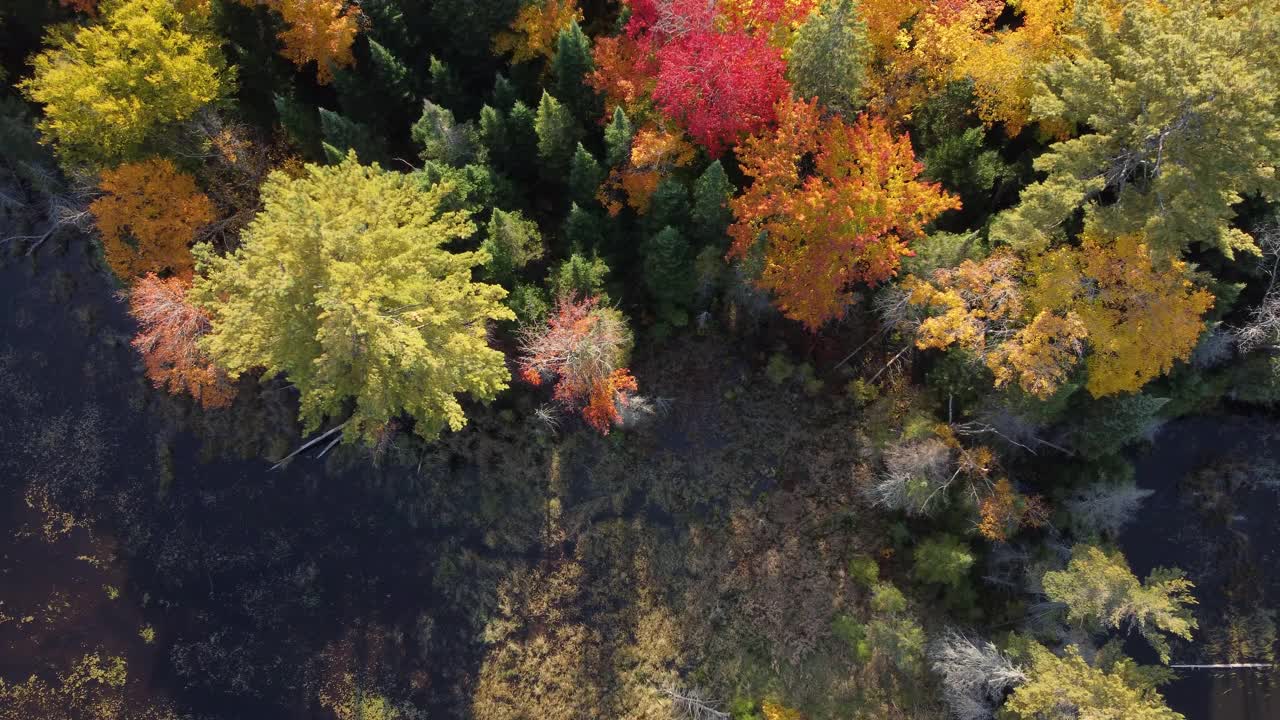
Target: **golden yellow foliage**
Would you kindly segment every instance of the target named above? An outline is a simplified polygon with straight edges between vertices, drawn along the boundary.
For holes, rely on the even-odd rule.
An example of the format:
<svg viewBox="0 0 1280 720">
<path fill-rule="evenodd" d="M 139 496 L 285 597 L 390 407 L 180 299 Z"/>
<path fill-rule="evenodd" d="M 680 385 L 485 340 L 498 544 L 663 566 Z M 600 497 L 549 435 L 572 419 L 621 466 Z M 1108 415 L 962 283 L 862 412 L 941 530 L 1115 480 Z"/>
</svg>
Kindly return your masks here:
<svg viewBox="0 0 1280 720">
<path fill-rule="evenodd" d="M 575 21 L 583 21 L 583 14 L 575 0 L 535 0 L 521 8 L 509 30 L 499 33 L 494 38 L 493 47 L 496 54 L 511 54 L 514 63 L 526 62 L 540 57 L 549 61 L 554 57 L 557 39 L 560 31 Z"/>
<path fill-rule="evenodd" d="M 262 4 L 279 13 L 287 26 L 278 35 L 284 46 L 280 53 L 300 68 L 313 61 L 317 67 L 317 82 L 324 85 L 332 81 L 334 69 L 351 66 L 355 63 L 352 47 L 363 17 L 358 5 L 340 0 L 239 0 L 246 5 Z"/>
<path fill-rule="evenodd" d="M 1000 387 L 1015 381 L 1027 393 L 1046 400 L 1056 392 L 1084 351 L 1083 341 L 1087 334 L 1086 326 L 1073 311 L 1063 315 L 1041 310 L 1028 325 L 1017 332 L 1013 338 L 994 349 L 985 359 L 995 378 L 995 386 Z"/>
<path fill-rule="evenodd" d="M 764 700 L 761 707 L 765 720 L 801 720 L 804 718 L 799 711 L 785 706 L 770 700 Z"/>
<path fill-rule="evenodd" d="M 1160 264 L 1153 258 L 1141 232 L 1107 239 L 1086 227 L 1081 249 L 1062 248 L 1044 256 L 1036 273 L 1034 304 L 1041 309 L 1074 312 L 1086 330 L 1090 346 L 1087 389 L 1096 397 L 1136 391 L 1152 379 L 1170 371 L 1175 360 L 1185 360 L 1193 350 L 1204 327 L 1202 316 L 1214 305 L 1213 295 L 1189 281 L 1187 264 L 1174 259 Z"/>
<path fill-rule="evenodd" d="M 651 198 L 661 180 L 676 168 L 683 167 L 694 161 L 695 149 L 679 132 L 650 126 L 638 130 L 633 139 L 629 161 L 626 167 L 613 169 L 597 195 L 611 216 L 616 216 L 622 209 L 621 195 L 625 195 L 627 205 L 641 215 L 648 212 Z"/>
<path fill-rule="evenodd" d="M 114 273 L 126 283 L 143 274 L 169 272 L 188 278 L 192 271 L 192 259 L 189 248 L 199 228 L 214 219 L 213 203 L 196 187 L 193 177 L 176 169 L 168 159 L 152 159 L 142 162 L 128 163 L 102 173 L 99 187 L 105 193 L 89 206 L 101 234 L 105 256 Z"/>
</svg>

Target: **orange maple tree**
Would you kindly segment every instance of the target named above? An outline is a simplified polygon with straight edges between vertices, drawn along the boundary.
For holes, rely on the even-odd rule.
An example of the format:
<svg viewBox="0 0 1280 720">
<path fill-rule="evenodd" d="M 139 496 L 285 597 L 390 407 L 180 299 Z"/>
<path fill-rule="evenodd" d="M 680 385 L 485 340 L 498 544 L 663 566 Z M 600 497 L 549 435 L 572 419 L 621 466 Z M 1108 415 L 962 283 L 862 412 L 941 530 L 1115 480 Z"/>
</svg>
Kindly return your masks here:
<svg viewBox="0 0 1280 720">
<path fill-rule="evenodd" d="M 579 300 L 566 296 L 560 298 L 545 325 L 526 328 L 521 337 L 522 357 L 520 361 L 520 375 L 528 383 L 537 386 L 554 379 L 553 398 L 566 408 L 579 409 L 585 421 L 606 436 L 612 427 L 621 422 L 621 407 L 638 388 L 636 381 L 624 366 L 632 343 L 631 334 L 618 310 L 600 307 L 598 296 Z"/>
<path fill-rule="evenodd" d="M 907 243 L 922 234 L 924 225 L 945 210 L 960 208 L 959 199 L 944 192 L 937 184 L 917 180 L 922 168 L 915 158 L 908 136 L 892 134 L 884 122 L 864 115 L 849 125 L 838 117 L 823 118 L 816 101 L 785 100 L 778 106 L 779 128 L 752 136 L 739 149 L 742 170 L 753 182 L 746 192 L 730 202 L 736 220 L 728 231 L 733 240 L 729 257 L 744 258 L 763 240 L 764 264 L 757 285 L 772 292 L 782 313 L 815 331 L 828 321 L 841 317 L 852 299 L 851 286 L 857 283 L 877 284 L 895 275 L 902 256 L 909 253 Z"/>
<path fill-rule="evenodd" d="M 199 229 L 214 219 L 214 206 L 207 196 L 198 190 L 193 177 L 179 171 L 168 159 L 151 159 L 124 165 L 102 172 L 99 187 L 104 194 L 89 205 L 101 235 L 107 262 L 118 277 L 126 281 L 146 273 L 171 273 L 186 277 L 192 274 L 192 260 L 189 247 Z"/>
<path fill-rule="evenodd" d="M 147 376 L 157 388 L 163 388 L 172 394 L 189 393 L 206 408 L 227 407 L 234 397 L 235 389 L 227 375 L 198 347 L 198 340 L 210 329 L 209 319 L 206 313 L 187 302 L 186 295 L 191 285 L 190 279 L 178 277 L 160 278 L 151 272 L 137 281 L 129 294 L 129 311 L 141 327 L 132 344 L 142 355 Z"/>
<path fill-rule="evenodd" d="M 629 159 L 625 166 L 613 169 L 598 193 L 598 198 L 611 216 L 616 216 L 622 210 L 622 197 L 631 208 L 642 215 L 648 212 L 651 199 L 661 180 L 675 169 L 689 164 L 694 160 L 695 150 L 679 132 L 651 126 L 638 130 L 633 140 Z"/>
<path fill-rule="evenodd" d="M 243 4 L 249 6 L 261 4 L 280 14 L 287 26 L 277 34 L 283 45 L 280 53 L 300 68 L 314 61 L 317 67 L 317 82 L 324 85 L 333 81 L 333 69 L 351 66 L 355 62 L 352 47 L 363 17 L 359 5 L 348 0 L 239 0 Z"/>
</svg>

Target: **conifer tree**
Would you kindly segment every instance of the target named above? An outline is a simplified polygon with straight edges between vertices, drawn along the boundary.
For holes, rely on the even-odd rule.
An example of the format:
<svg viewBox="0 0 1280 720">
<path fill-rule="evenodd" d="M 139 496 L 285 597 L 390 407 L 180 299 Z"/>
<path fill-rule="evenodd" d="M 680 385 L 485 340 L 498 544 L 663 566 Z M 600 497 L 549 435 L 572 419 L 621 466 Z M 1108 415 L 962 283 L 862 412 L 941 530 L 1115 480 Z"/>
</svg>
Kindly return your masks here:
<svg viewBox="0 0 1280 720">
<path fill-rule="evenodd" d="M 519 211 L 509 212 L 494 208 L 487 230 L 487 234 L 481 248 L 490 256 L 485 266 L 492 278 L 497 282 L 509 284 L 514 280 L 516 273 L 530 262 L 542 258 L 544 251 L 542 239 L 535 223 L 525 217 Z"/>
<path fill-rule="evenodd" d="M 691 305 L 696 282 L 692 252 L 687 241 L 677 229 L 667 225 L 646 242 L 643 251 L 644 280 L 647 289 L 656 302 L 659 314 L 668 323 L 680 327 L 688 323 L 687 309 Z"/>
<path fill-rule="evenodd" d="M 197 246 L 199 275 L 189 297 L 210 316 L 211 329 L 200 345 L 232 378 L 261 367 L 269 376 L 285 374 L 301 394 L 300 415 L 307 433 L 316 430 L 325 419 L 346 420 L 345 437 L 374 443 L 396 417 L 410 415 L 417 435 L 430 440 L 445 428 L 460 429 L 467 420 L 455 395 L 464 392 L 483 400 L 493 399 L 510 379 L 501 353 L 487 345 L 487 321 L 515 318 L 500 302 L 507 293 L 499 286 L 472 282 L 472 268 L 488 260 L 486 252 L 449 252 L 444 246 L 472 234 L 474 227 L 466 213 L 439 210 L 448 186 L 438 185 L 424 190 L 409 176 L 359 164 L 351 153 L 338 166 L 307 166 L 305 175 L 294 180 L 279 172 L 270 175 L 262 190 L 264 209 L 243 234 L 241 246 L 232 254 L 218 257 L 209 245 Z"/>
<path fill-rule="evenodd" d="M 569 176 L 569 193 L 571 201 L 576 204 L 587 205 L 592 202 L 600 185 L 604 178 L 604 172 L 595 157 L 579 142 L 572 159 Z"/>
<path fill-rule="evenodd" d="M 440 162 L 456 167 L 462 167 L 472 162 L 476 157 L 475 132 L 471 124 L 458 124 L 451 111 L 428 100 L 423 102 L 423 112 L 418 120 L 411 128 L 410 134 L 415 143 L 423 148 L 419 155 L 425 162 Z"/>
<path fill-rule="evenodd" d="M 692 228 L 696 238 L 700 243 L 721 246 L 726 244 L 728 227 L 733 222 L 733 215 L 729 203 L 735 189 L 728 178 L 720 161 L 716 160 L 711 163 L 694 184 L 691 214 Z"/>
<path fill-rule="evenodd" d="M 563 178 L 564 172 L 568 169 L 577 141 L 577 130 L 575 121 L 567 108 L 553 96 L 544 91 L 539 104 L 535 123 L 538 153 L 543 169 L 549 178 Z"/>
<path fill-rule="evenodd" d="M 290 142 L 305 153 L 306 157 L 319 159 L 323 155 L 321 126 L 317 108 L 304 104 L 292 95 L 283 95 L 276 93 L 272 99 L 281 125 Z"/>
<path fill-rule="evenodd" d="M 593 120 L 598 116 L 599 110 L 595 92 L 586 84 L 585 77 L 595 70 L 590 42 L 576 20 L 560 32 L 557 41 L 557 51 L 551 66 L 554 82 L 555 96 L 563 101 L 572 111 L 578 120 L 585 123 Z"/>
<path fill-rule="evenodd" d="M 643 218 L 645 226 L 655 232 L 667 226 L 679 229 L 688 228 L 691 210 L 688 191 L 684 183 L 675 177 L 664 177 L 658 184 L 650 200 L 650 210 Z"/>
<path fill-rule="evenodd" d="M 631 145 L 634 134 L 634 129 L 622 107 L 618 106 L 614 111 L 612 119 L 605 131 L 606 153 L 606 165 L 610 168 L 618 168 L 629 160 L 631 153 Z"/>
<path fill-rule="evenodd" d="M 564 246 L 576 250 L 599 250 L 601 246 L 601 236 L 604 230 L 602 222 L 598 214 L 579 205 L 575 201 L 572 205 L 561 231 Z"/>
<path fill-rule="evenodd" d="M 788 55 L 788 75 L 795 96 L 804 99 L 816 98 L 827 109 L 847 115 L 858 107 L 870 49 L 866 34 L 866 24 L 859 16 L 855 0 L 824 0 L 800 27 Z"/>
<path fill-rule="evenodd" d="M 364 125 L 353 121 L 335 112 L 320 107 L 319 112 L 321 133 L 323 137 L 322 146 L 327 162 L 334 164 L 342 162 L 349 151 L 354 150 L 358 156 L 370 162 L 383 160 L 385 154 L 377 137 Z"/>
</svg>

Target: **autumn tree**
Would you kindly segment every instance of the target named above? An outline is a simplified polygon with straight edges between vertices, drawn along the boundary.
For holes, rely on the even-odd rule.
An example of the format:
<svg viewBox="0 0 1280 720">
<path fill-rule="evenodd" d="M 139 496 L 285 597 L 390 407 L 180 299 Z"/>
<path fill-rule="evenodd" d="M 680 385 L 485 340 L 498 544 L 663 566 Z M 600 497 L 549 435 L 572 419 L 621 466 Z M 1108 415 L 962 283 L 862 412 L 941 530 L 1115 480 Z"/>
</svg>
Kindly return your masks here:
<svg viewBox="0 0 1280 720">
<path fill-rule="evenodd" d="M 235 389 L 224 371 L 216 365 L 199 346 L 199 341 L 210 329 L 208 313 L 188 303 L 186 296 L 191 284 L 190 278 L 173 277 L 162 279 L 153 274 L 147 274 L 136 282 L 129 292 L 129 311 L 141 328 L 132 343 L 143 358 L 146 375 L 157 388 L 162 388 L 173 394 L 188 393 L 208 409 L 228 406 L 234 397 Z"/>
<path fill-rule="evenodd" d="M 576 0 L 527 0 L 512 22 L 509 30 L 499 33 L 494 37 L 493 46 L 494 52 L 500 54 L 510 54 L 514 63 L 526 62 L 539 58 L 550 61 L 554 56 L 561 31 L 573 24 L 583 20 L 582 10 L 578 8 Z"/>
<path fill-rule="evenodd" d="M 1161 633 L 1167 633 L 1188 640 L 1197 625 L 1189 606 L 1197 603 L 1191 592 L 1194 586 L 1179 569 L 1155 568 L 1143 583 L 1132 573 L 1126 560 L 1118 551 L 1108 551 L 1095 546 L 1078 546 L 1072 550 L 1072 558 L 1066 570 L 1045 572 L 1042 581 L 1048 598 L 1067 605 L 1069 620 L 1118 629 L 1123 626 L 1136 628 L 1158 652 L 1162 662 L 1169 663 L 1169 642 Z"/>
<path fill-rule="evenodd" d="M 334 70 L 355 64 L 352 48 L 356 36 L 359 32 L 363 17 L 359 5 L 341 0 L 239 0 L 246 5 L 261 4 L 280 14 L 285 24 L 278 36 L 282 44 L 281 54 L 300 68 L 315 62 L 317 82 L 325 86 L 334 80 Z"/>
<path fill-rule="evenodd" d="M 168 159 L 153 159 L 122 165 L 102 173 L 99 186 L 103 193 L 89 205 L 102 238 L 104 253 L 113 272 L 123 281 L 130 282 L 136 277 L 149 273 L 170 273 L 190 279 L 192 271 L 192 258 L 189 248 L 200 228 L 214 219 L 214 207 L 208 197 L 197 189 L 193 176 L 179 171 Z"/>
<path fill-rule="evenodd" d="M 690 33 L 678 41 L 667 44 L 657 55 L 661 65 L 653 93 L 654 100 L 665 115 L 681 123 L 691 137 L 715 157 L 737 142 L 740 137 L 758 131 L 774 120 L 777 103 L 790 91 L 785 76 L 785 64 L 779 51 L 759 36 L 735 33 L 702 32 Z"/>
<path fill-rule="evenodd" d="M 1036 261 L 1032 303 L 1043 312 L 1068 312 L 1077 318 L 1089 340 L 1087 388 L 1094 397 L 1135 392 L 1152 379 L 1170 371 L 1175 360 L 1185 360 L 1194 349 L 1204 328 L 1202 317 L 1214 304 L 1213 295 L 1191 283 L 1185 263 L 1175 260 L 1163 261 L 1153 257 L 1142 234 L 1132 234 L 1108 239 L 1090 227 L 1086 232 L 1080 249 L 1059 248 Z"/>
<path fill-rule="evenodd" d="M 474 227 L 465 211 L 443 212 L 440 205 L 452 189 L 445 183 L 424 189 L 409 176 L 360 165 L 351 154 L 339 166 L 306 166 L 305 176 L 294 179 L 280 173 L 270 175 L 263 189 L 264 210 L 246 230 L 236 252 L 219 257 L 205 244 L 197 248 L 198 277 L 191 295 L 196 306 L 209 313 L 212 328 L 200 345 L 233 378 L 259 367 L 269 376 L 285 374 L 301 394 L 300 413 L 306 431 L 315 430 L 326 417 L 347 417 L 345 437 L 375 442 L 388 423 L 402 413 L 414 417 L 416 434 L 431 440 L 446 427 L 459 430 L 467 421 L 455 394 L 465 392 L 481 400 L 492 399 L 509 379 L 501 353 L 488 346 L 487 321 L 515 317 L 500 302 L 506 293 L 498 286 L 472 282 L 472 269 L 488 260 L 485 252 L 450 252 L 444 245 L 472 234 Z"/>
<path fill-rule="evenodd" d="M 632 345 L 632 336 L 621 313 L 614 309 L 600 306 L 599 297 L 593 296 L 579 300 L 568 294 L 561 294 L 545 325 L 526 327 L 521 336 L 521 377 L 534 386 L 555 380 L 553 395 L 557 402 L 571 409 L 580 409 L 584 420 L 602 434 L 607 435 L 612 427 L 621 422 L 621 407 L 637 389 L 637 384 L 625 367 Z"/>
<path fill-rule="evenodd" d="M 33 58 L 34 75 L 19 85 L 30 100 L 44 105 L 44 117 L 39 124 L 45 142 L 53 144 L 63 161 L 101 166 L 136 157 L 159 130 L 192 117 L 199 108 L 216 101 L 228 93 L 235 77 L 220 53 L 220 41 L 211 34 L 207 10 L 198 6 L 189 10 L 177 0 L 113 0 L 103 4 L 101 22 L 71 31 L 50 33 L 46 41 L 50 47 Z"/>
<path fill-rule="evenodd" d="M 816 102 L 787 101 L 779 106 L 779 128 L 749 138 L 739 151 L 742 170 L 753 181 L 745 193 L 731 201 L 735 222 L 728 231 L 733 240 L 729 256 L 743 258 L 760 241 L 764 242 L 765 266 L 757 281 L 760 287 L 773 292 L 782 313 L 815 331 L 828 321 L 841 317 L 851 300 L 851 286 L 857 283 L 878 284 L 894 275 L 910 241 L 921 235 L 924 225 L 945 210 L 959 208 L 959 202 L 934 184 L 917 180 L 921 168 L 905 135 L 894 136 L 883 122 L 863 116 L 850 125 L 837 117 L 822 118 Z"/>
<path fill-rule="evenodd" d="M 1015 688 L 1003 707 L 1004 712 L 1017 720 L 1042 720 L 1046 718 L 1075 717 L 1102 720 L 1184 720 L 1182 715 L 1169 709 L 1158 692 L 1150 687 L 1133 682 L 1138 675 L 1132 661 L 1122 660 L 1109 670 L 1093 667 L 1082 658 L 1076 645 L 1068 646 L 1060 657 L 1034 642 L 1029 649 L 1029 665 L 1025 669 L 1027 680 Z"/>
<path fill-rule="evenodd" d="M 643 216 L 649 211 L 650 202 L 662 179 L 678 168 L 687 166 L 693 161 L 695 150 L 680 133 L 652 127 L 638 129 L 630 143 L 629 160 L 623 166 L 614 168 L 598 193 L 598 197 L 610 214 L 616 216 L 622 209 L 624 203 Z"/>
<path fill-rule="evenodd" d="M 1109 234 L 1145 233 L 1154 251 L 1173 256 L 1192 243 L 1216 248 L 1229 257 L 1237 250 L 1256 251 L 1252 237 L 1231 225 L 1236 205 L 1247 193 L 1279 198 L 1275 167 L 1280 159 L 1280 134 L 1276 133 L 1280 88 L 1273 79 L 1280 70 L 1280 56 L 1273 51 L 1280 38 L 1280 12 L 1270 3 L 1219 3 L 1208 0 L 1182 0 L 1172 3 L 1126 2 L 1119 12 L 1111 12 L 1103 0 L 1077 0 L 1076 29 L 1070 52 L 1049 63 L 1031 101 L 1034 119 L 1055 119 L 1081 127 L 1084 135 L 1055 144 L 1034 163 L 1048 177 L 1022 190 L 1020 204 L 997 219 L 990 232 L 994 239 L 1038 253 L 1056 243 L 1063 235 L 1064 220 L 1084 205 Z"/>
<path fill-rule="evenodd" d="M 787 58 L 787 74 L 795 96 L 804 99 L 816 98 L 823 107 L 849 116 L 860 103 L 869 47 L 866 37 L 866 23 L 859 17 L 856 0 L 824 0 L 799 28 Z"/>
</svg>

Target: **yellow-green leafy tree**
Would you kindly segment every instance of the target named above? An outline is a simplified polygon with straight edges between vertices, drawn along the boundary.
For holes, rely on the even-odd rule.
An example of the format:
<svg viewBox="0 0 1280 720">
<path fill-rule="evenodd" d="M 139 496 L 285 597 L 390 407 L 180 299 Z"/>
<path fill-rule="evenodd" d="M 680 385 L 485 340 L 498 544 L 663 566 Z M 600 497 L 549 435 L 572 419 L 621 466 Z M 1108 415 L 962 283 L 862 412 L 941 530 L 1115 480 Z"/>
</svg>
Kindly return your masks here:
<svg viewBox="0 0 1280 720">
<path fill-rule="evenodd" d="M 1169 663 L 1170 647 L 1162 632 L 1189 640 L 1197 625 L 1189 606 L 1197 603 L 1191 592 L 1194 586 L 1179 569 L 1155 568 L 1145 582 L 1139 582 L 1121 553 L 1092 546 L 1079 546 L 1073 549 L 1071 561 L 1065 570 L 1045 572 L 1042 582 L 1049 599 L 1066 604 L 1071 621 L 1119 629 L 1127 625 L 1137 628 L 1159 654 L 1162 662 Z"/>
<path fill-rule="evenodd" d="M 1065 221 L 1085 205 L 1110 234 L 1145 232 L 1153 248 L 1165 255 L 1175 255 L 1192 243 L 1216 249 L 1229 257 L 1237 250 L 1257 251 L 1252 238 L 1232 224 L 1236 205 L 1249 193 L 1280 200 L 1280 84 L 1274 80 L 1280 72 L 1280 6 L 1273 2 L 1218 2 L 1214 0 L 1180 0 L 1160 3 L 1136 0 L 1121 3 L 1118 13 L 1109 0 L 1076 0 L 1076 14 L 1066 53 L 1046 65 L 1030 103 L 1032 120 L 1051 120 L 1078 127 L 1083 134 L 1055 144 L 1034 163 L 1047 177 L 1021 191 L 1020 205 L 997 218 L 991 229 L 992 239 L 1040 253 L 1064 237 Z"/>
<path fill-rule="evenodd" d="M 29 99 L 44 105 L 44 116 L 39 125 L 46 142 L 52 143 L 63 161 L 100 167 L 133 158 L 164 127 L 191 118 L 198 109 L 223 97 L 229 90 L 235 74 L 222 57 L 219 39 L 210 32 L 207 8 L 198 3 L 181 3 L 174 0 L 111 0 L 101 5 L 102 22 L 77 29 L 57 28 L 46 37 L 47 49 L 33 58 L 34 75 L 20 85 Z"/>
<path fill-rule="evenodd" d="M 190 298 L 210 314 L 212 328 L 201 345 L 233 377 L 259 367 L 269 375 L 285 374 L 301 393 L 300 415 L 307 431 L 316 429 L 326 417 L 349 417 L 345 436 L 376 443 L 396 417 L 412 416 L 416 434 L 432 440 L 446 427 L 459 430 L 467 421 L 456 395 L 463 392 L 482 400 L 492 399 L 510 380 L 502 354 L 488 345 L 487 322 L 515 316 L 500 303 L 507 293 L 499 286 L 472 282 L 472 269 L 488 260 L 485 252 L 450 252 L 446 244 L 469 236 L 476 230 L 467 211 L 445 211 L 451 187 L 442 183 L 425 190 L 409 176 L 359 164 L 353 152 L 341 164 L 325 167 L 308 165 L 302 178 L 272 172 L 262 190 L 264 208 L 242 235 L 241 246 L 232 254 L 218 257 L 208 245 L 196 246 L 198 276 Z"/>
<path fill-rule="evenodd" d="M 1182 715 L 1169 709 L 1158 692 L 1143 683 L 1135 682 L 1137 675 L 1132 661 L 1122 659 L 1109 672 L 1093 667 L 1084 660 L 1075 646 L 1069 646 L 1060 658 L 1042 646 L 1035 644 L 1029 648 L 1030 666 L 1027 671 L 1028 680 L 1016 688 L 1003 707 L 1004 715 L 1017 720 L 1045 720 L 1061 718 L 1079 718 L 1083 720 L 1184 720 Z"/>
</svg>

